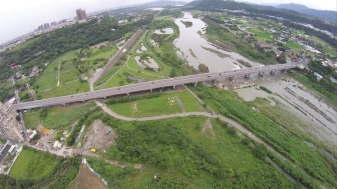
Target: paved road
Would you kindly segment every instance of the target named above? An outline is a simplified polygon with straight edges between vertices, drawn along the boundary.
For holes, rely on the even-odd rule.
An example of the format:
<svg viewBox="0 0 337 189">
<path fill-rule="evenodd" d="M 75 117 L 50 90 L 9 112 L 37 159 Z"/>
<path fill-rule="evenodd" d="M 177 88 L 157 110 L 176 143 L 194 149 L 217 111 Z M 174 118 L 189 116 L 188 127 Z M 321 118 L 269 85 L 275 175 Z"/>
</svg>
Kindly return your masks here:
<svg viewBox="0 0 337 189">
<path fill-rule="evenodd" d="M 94 91 L 93 85 L 99 78 L 103 76 L 106 71 L 110 69 L 117 63 L 118 63 L 123 56 L 123 55 L 127 53 L 122 51 L 125 49 L 129 50 L 138 40 L 142 35 L 143 34 L 143 30 L 139 30 L 118 50 L 114 56 L 107 65 L 98 72 L 94 74 L 94 76 L 89 80 L 90 90 L 90 91 Z"/>
<path fill-rule="evenodd" d="M 165 79 L 156 81 L 152 81 L 124 86 L 106 89 L 83 93 L 65 96 L 33 101 L 15 104 L 14 106 L 16 110 L 32 109 L 42 107 L 46 107 L 56 105 L 65 105 L 69 103 L 78 102 L 84 102 L 90 100 L 102 98 L 106 98 L 110 96 L 129 94 L 135 92 L 150 90 L 159 88 L 175 86 L 190 83 L 194 83 L 211 80 L 216 80 L 222 78 L 229 78 L 233 77 L 253 74 L 274 72 L 280 70 L 285 70 L 295 68 L 298 64 L 279 64 L 277 65 L 273 65 L 262 67 L 248 68 L 239 70 L 225 71 L 226 72 L 207 73 L 199 74 L 174 78 Z"/>
</svg>

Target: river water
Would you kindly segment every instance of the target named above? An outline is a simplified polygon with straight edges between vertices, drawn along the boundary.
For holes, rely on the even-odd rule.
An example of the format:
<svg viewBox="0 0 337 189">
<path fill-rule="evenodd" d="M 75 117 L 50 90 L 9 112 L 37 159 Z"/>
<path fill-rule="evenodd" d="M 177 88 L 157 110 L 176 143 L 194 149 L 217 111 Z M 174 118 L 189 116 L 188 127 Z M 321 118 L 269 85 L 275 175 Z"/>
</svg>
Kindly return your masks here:
<svg viewBox="0 0 337 189">
<path fill-rule="evenodd" d="M 202 63 L 208 66 L 210 72 L 215 72 L 231 70 L 236 69 L 240 69 L 237 59 L 240 59 L 250 63 L 253 67 L 260 66 L 260 63 L 253 62 L 238 54 L 237 53 L 224 51 L 213 46 L 205 38 L 201 37 L 198 31 L 205 33 L 206 23 L 199 19 L 193 18 L 192 14 L 188 12 L 184 12 L 184 17 L 180 19 L 175 19 L 175 23 L 179 26 L 180 34 L 179 38 L 174 41 L 175 46 L 180 49 L 181 52 L 178 54 L 184 54 L 185 59 L 187 59 L 188 63 L 195 68 L 198 69 L 199 64 Z M 218 55 L 203 48 L 204 47 L 219 51 L 223 53 L 232 56 L 230 57 L 220 58 Z M 193 27 L 186 28 L 184 24 L 180 21 L 189 21 L 193 23 Z"/>
</svg>

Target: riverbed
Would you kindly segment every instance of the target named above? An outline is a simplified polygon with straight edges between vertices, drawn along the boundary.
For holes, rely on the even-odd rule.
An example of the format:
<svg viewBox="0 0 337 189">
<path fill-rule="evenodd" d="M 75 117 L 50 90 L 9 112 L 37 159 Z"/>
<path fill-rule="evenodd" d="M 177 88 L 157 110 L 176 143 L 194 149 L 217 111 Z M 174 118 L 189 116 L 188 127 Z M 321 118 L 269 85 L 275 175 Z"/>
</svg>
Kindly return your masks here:
<svg viewBox="0 0 337 189">
<path fill-rule="evenodd" d="M 256 89 L 256 87 L 247 88 L 235 90 L 241 98 L 242 97 L 245 101 L 251 101 L 256 99 L 256 97 L 266 98 L 270 100 L 272 105 L 276 103 L 269 97 L 272 97 L 276 99 L 285 105 L 286 105 L 285 111 L 289 111 L 299 117 L 306 122 L 306 124 L 310 126 L 310 128 L 300 128 L 313 136 L 313 135 L 322 140 L 326 141 L 331 144 L 337 147 L 337 112 L 327 104 L 319 99 L 303 86 L 298 82 L 290 77 L 284 75 L 267 78 L 254 80 L 254 83 L 258 86 L 263 86 L 267 88 L 273 92 L 273 94 L 269 94 L 264 91 Z"/>
<path fill-rule="evenodd" d="M 180 34 L 179 38 L 174 41 L 175 46 L 185 55 L 184 57 L 188 62 L 192 66 L 196 69 L 198 69 L 199 64 L 202 63 L 208 67 L 210 72 L 228 71 L 229 70 L 240 69 L 240 65 L 243 69 L 244 66 L 237 62 L 238 58 L 249 63 L 254 67 L 261 66 L 261 64 L 254 62 L 249 60 L 237 53 L 233 52 L 228 52 L 221 49 L 218 49 L 199 34 L 200 32 L 204 34 L 205 27 L 207 27 L 206 23 L 199 19 L 193 18 L 192 14 L 188 12 L 184 12 L 184 17 L 179 19 L 175 19 L 175 23 L 179 26 Z M 190 27 L 186 28 L 184 24 L 180 21 L 189 21 L 194 24 Z M 219 54 L 220 53 L 226 55 L 221 57 L 220 58 Z M 218 51 L 218 53 L 214 53 Z M 211 49 L 213 50 L 206 50 Z"/>
</svg>

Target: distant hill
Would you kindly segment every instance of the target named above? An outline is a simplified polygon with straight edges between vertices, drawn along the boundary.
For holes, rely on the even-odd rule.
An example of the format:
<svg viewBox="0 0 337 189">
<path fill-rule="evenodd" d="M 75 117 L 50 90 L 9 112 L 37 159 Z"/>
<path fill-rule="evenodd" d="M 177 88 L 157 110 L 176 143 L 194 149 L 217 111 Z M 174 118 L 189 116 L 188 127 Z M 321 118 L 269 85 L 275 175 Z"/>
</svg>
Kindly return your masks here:
<svg viewBox="0 0 337 189">
<path fill-rule="evenodd" d="M 337 12 L 335 11 L 318 10 L 309 8 L 307 6 L 299 4 L 290 3 L 288 4 L 282 4 L 274 6 L 274 7 L 284 9 L 294 10 L 300 13 L 308 15 L 322 19 L 333 23 L 337 23 Z"/>
</svg>

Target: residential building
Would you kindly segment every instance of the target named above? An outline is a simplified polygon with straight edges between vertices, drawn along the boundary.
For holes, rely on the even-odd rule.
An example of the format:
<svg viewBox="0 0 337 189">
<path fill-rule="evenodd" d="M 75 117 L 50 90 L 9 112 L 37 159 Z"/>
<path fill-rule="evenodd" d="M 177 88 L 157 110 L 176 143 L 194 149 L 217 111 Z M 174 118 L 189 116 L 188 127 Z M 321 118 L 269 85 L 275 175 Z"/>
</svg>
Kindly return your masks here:
<svg viewBox="0 0 337 189">
<path fill-rule="evenodd" d="M 22 125 L 16 119 L 17 113 L 14 107 L 11 103 L 7 102 L 4 104 L 3 105 L 0 101 L 0 135 L 1 135 L 9 139 L 17 141 L 23 141 L 24 139 L 22 134 L 21 133 L 23 129 Z"/>
<path fill-rule="evenodd" d="M 77 18 L 79 21 L 84 20 L 86 20 L 86 14 L 85 10 L 79 9 L 77 9 L 76 12 Z"/>
</svg>

